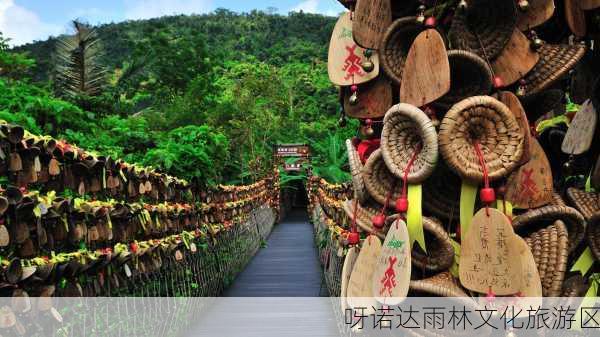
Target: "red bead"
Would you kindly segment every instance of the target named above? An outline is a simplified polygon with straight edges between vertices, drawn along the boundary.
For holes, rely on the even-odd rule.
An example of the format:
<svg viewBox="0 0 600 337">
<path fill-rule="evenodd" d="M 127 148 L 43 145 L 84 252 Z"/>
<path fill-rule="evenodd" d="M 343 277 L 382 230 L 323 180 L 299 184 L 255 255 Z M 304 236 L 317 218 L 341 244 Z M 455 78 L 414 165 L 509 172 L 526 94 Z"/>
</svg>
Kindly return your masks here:
<svg viewBox="0 0 600 337">
<path fill-rule="evenodd" d="M 353 93 L 358 91 L 358 86 L 356 85 L 352 85 L 351 88 L 351 92 L 353 92 Z"/>
<path fill-rule="evenodd" d="M 369 126 L 372 125 L 372 120 L 370 119 L 366 119 L 365 121 L 365 125 Z"/>
<path fill-rule="evenodd" d="M 485 204 L 489 204 L 495 201 L 496 200 L 494 188 L 482 188 L 480 191 L 480 197 L 481 201 L 485 203 Z"/>
<path fill-rule="evenodd" d="M 354 245 L 358 244 L 360 240 L 358 232 L 350 232 L 348 236 L 348 244 L 350 245 Z"/>
<path fill-rule="evenodd" d="M 429 28 L 432 28 L 436 26 L 436 18 L 433 16 L 429 16 L 425 21 L 425 26 Z"/>
<path fill-rule="evenodd" d="M 504 87 L 504 83 L 501 77 L 499 76 L 495 76 L 493 79 L 493 85 L 495 89 L 500 89 Z"/>
<path fill-rule="evenodd" d="M 407 212 L 408 208 L 408 199 L 403 197 L 402 197 L 398 199 L 397 199 L 395 207 L 397 212 L 400 213 Z"/>
<path fill-rule="evenodd" d="M 357 137 L 353 137 L 352 140 L 352 144 L 353 144 L 356 149 L 361 142 L 361 139 Z"/>
<path fill-rule="evenodd" d="M 385 221 L 386 219 L 384 215 L 382 214 L 377 214 L 379 215 L 375 215 L 372 220 L 373 226 L 378 229 L 380 229 L 384 227 Z"/>
</svg>

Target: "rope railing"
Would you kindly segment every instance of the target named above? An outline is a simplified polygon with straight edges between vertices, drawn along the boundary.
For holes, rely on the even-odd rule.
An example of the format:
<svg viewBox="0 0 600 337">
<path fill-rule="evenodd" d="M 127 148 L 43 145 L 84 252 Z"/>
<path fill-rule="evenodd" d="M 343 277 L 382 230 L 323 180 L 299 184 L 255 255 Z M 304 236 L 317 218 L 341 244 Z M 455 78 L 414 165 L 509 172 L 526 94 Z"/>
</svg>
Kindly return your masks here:
<svg viewBox="0 0 600 337">
<path fill-rule="evenodd" d="M 181 330 L 202 306 L 190 299 L 153 307 L 154 313 L 145 312 L 138 318 L 136 308 L 117 308 L 133 316 L 117 316 L 114 311 L 102 313 L 102 302 L 84 299 L 97 296 L 138 297 L 209 297 L 221 295 L 261 246 L 277 220 L 279 209 L 279 180 L 277 172 L 250 185 L 238 186 L 221 185 L 211 189 L 154 170 L 96 154 L 59 140 L 30 134 L 21 127 L 0 122 L 0 293 L 4 297 L 27 298 L 28 306 L 11 305 L 0 308 L 0 316 L 7 328 L 33 335 L 74 335 L 99 330 L 131 335 L 147 329 L 155 333 L 161 329 L 173 334 Z M 69 306 L 59 306 L 60 297 L 82 297 L 81 301 L 69 302 Z M 110 316 L 112 321 L 105 326 L 101 323 Z M 29 320 L 35 312 L 40 320 Z M 57 329 L 49 332 L 47 322 Z"/>
</svg>

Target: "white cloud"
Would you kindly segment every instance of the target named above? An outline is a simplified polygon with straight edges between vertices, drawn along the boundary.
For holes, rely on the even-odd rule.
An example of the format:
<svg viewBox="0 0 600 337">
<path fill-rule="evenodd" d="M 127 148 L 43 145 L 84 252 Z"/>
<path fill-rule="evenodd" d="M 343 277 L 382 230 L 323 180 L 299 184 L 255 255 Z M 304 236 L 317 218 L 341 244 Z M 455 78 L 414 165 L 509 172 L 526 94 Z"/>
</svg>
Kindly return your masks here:
<svg viewBox="0 0 600 337">
<path fill-rule="evenodd" d="M 294 12 L 298 12 L 302 11 L 308 13 L 318 13 L 319 1 L 320 0 L 307 0 L 300 3 L 290 10 Z"/>
<path fill-rule="evenodd" d="M 290 9 L 290 12 L 297 12 L 302 11 L 306 13 L 316 13 L 328 16 L 337 16 L 345 10 L 342 5 L 335 1 L 328 1 L 324 4 L 319 0 L 306 0 L 301 2 L 294 7 Z"/>
<path fill-rule="evenodd" d="M 0 30 L 3 34 L 5 38 L 7 37 L 11 39 L 10 44 L 14 46 L 23 44 L 37 40 L 45 39 L 51 35 L 56 35 L 60 33 L 64 30 L 61 26 L 50 24 L 43 22 L 37 14 L 25 8 L 15 4 L 13 0 L 0 0 Z"/>
<path fill-rule="evenodd" d="M 181 14 L 196 14 L 210 12 L 213 8 L 213 4 L 212 0 L 125 0 L 125 19 L 145 19 L 158 17 L 166 15 Z"/>
</svg>

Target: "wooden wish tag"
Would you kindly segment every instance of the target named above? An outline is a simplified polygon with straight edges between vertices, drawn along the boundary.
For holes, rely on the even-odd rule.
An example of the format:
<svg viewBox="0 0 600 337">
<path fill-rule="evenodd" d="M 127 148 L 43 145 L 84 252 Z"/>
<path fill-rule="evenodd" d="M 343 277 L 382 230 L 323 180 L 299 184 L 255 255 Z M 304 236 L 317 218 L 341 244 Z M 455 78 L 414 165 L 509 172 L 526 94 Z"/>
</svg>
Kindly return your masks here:
<svg viewBox="0 0 600 337">
<path fill-rule="evenodd" d="M 23 170 L 23 165 L 21 157 L 18 152 L 14 152 L 10 154 L 9 165 L 9 171 L 13 172 L 17 172 Z"/>
<path fill-rule="evenodd" d="M 346 299 L 349 281 L 353 269 L 356 261 L 359 254 L 359 251 L 357 247 L 351 247 L 346 254 L 343 265 L 342 269 L 341 278 L 341 290 L 340 294 L 341 302 L 341 308 L 343 313 L 347 308 L 347 303 Z"/>
<path fill-rule="evenodd" d="M 589 150 L 593 141 L 598 121 L 598 115 L 590 99 L 588 99 L 583 103 L 571 122 L 562 143 L 561 149 L 565 154 L 574 155 L 579 155 Z"/>
<path fill-rule="evenodd" d="M 580 0 L 564 0 L 564 8 L 565 18 L 570 29 L 572 33 L 578 37 L 585 37 L 587 30 L 585 13 L 581 6 Z"/>
<path fill-rule="evenodd" d="M 353 38 L 351 14 L 348 12 L 341 15 L 336 24 L 333 31 L 330 42 L 328 56 L 328 73 L 331 82 L 337 85 L 344 86 L 349 86 L 356 84 L 364 83 L 373 79 L 379 75 L 379 62 L 377 53 L 372 51 L 368 52 L 363 48 L 357 45 Z"/>
<path fill-rule="evenodd" d="M 529 151 L 531 139 L 531 135 L 529 123 L 524 109 L 516 95 L 511 92 L 503 91 L 498 94 L 498 99 L 508 107 L 515 117 L 518 123 L 522 133 L 524 137 L 523 156 L 519 162 L 519 166 L 527 163 L 530 159 L 530 155 Z"/>
<path fill-rule="evenodd" d="M 520 260 L 522 270 L 521 273 L 522 280 L 521 285 L 520 295 L 524 297 L 533 297 L 542 298 L 542 283 L 534 257 L 529 247 L 524 239 L 518 236 L 516 236 L 514 241 L 516 250 Z"/>
<path fill-rule="evenodd" d="M 353 36 L 356 43 L 362 47 L 376 50 L 379 49 L 380 43 L 387 28 L 391 25 L 392 21 L 391 0 L 357 0 L 353 16 Z"/>
<path fill-rule="evenodd" d="M 492 65 L 495 75 L 501 78 L 504 85 L 508 86 L 516 82 L 527 74 L 536 65 L 539 60 L 540 56 L 531 46 L 531 41 L 519 30 L 515 28 L 511 37 L 506 46 L 497 58 L 493 61 Z"/>
<path fill-rule="evenodd" d="M 344 110 L 347 116 L 354 118 L 366 119 L 369 118 L 380 118 L 384 116 L 387 111 L 392 105 L 392 87 L 388 79 L 380 75 L 378 78 L 372 81 L 359 85 L 356 94 L 356 101 L 353 102 L 351 98 L 353 94 L 350 87 L 344 87 L 342 88 L 344 96 Z"/>
<path fill-rule="evenodd" d="M 536 138 L 530 137 L 529 150 L 530 160 L 515 171 L 508 177 L 506 185 L 506 192 L 505 196 L 506 200 L 512 203 L 513 207 L 521 209 L 537 208 L 552 202 L 553 184 L 552 173 L 549 161 L 543 149 Z"/>
<path fill-rule="evenodd" d="M 436 100 L 446 94 L 450 89 L 450 67 L 447 53 L 443 39 L 439 33 L 434 29 L 427 29 L 419 34 L 414 41 L 408 53 L 404 68 L 400 90 L 400 102 L 410 104 L 419 107 L 424 106 Z"/>
<path fill-rule="evenodd" d="M 9 245 L 10 241 L 10 236 L 6 226 L 4 224 L 0 224 L 0 247 L 5 247 Z"/>
<path fill-rule="evenodd" d="M 459 277 L 462 284 L 467 289 L 484 294 L 491 292 L 496 295 L 510 295 L 518 293 L 521 288 L 521 264 L 517 260 L 514 241 L 516 236 L 508 219 L 502 212 L 492 208 L 483 208 L 473 216 L 469 229 L 461 242 L 461 257 L 459 267 Z"/>
<path fill-rule="evenodd" d="M 553 16 L 555 9 L 554 0 L 528 0 L 528 7 L 518 11 L 517 27 L 521 30 L 525 31 L 529 30 L 541 25 L 547 21 Z"/>
<path fill-rule="evenodd" d="M 580 2 L 580 8 L 584 10 L 590 10 L 595 9 L 600 7 L 600 0 L 579 0 Z"/>
<path fill-rule="evenodd" d="M 406 298 L 409 288 L 411 273 L 411 253 L 409 236 L 406 223 L 398 218 L 390 227 L 385 240 L 380 254 L 377 260 L 373 280 L 372 278 L 373 295 L 380 304 L 387 305 L 396 305 L 402 302 Z"/>
<path fill-rule="evenodd" d="M 370 309 L 375 303 L 372 290 L 372 282 L 378 258 L 381 253 L 382 247 L 380 239 L 375 235 L 371 235 L 365 239 L 361 250 L 356 261 L 350 277 L 347 293 L 347 302 L 350 308 L 357 308 L 362 307 Z"/>
</svg>

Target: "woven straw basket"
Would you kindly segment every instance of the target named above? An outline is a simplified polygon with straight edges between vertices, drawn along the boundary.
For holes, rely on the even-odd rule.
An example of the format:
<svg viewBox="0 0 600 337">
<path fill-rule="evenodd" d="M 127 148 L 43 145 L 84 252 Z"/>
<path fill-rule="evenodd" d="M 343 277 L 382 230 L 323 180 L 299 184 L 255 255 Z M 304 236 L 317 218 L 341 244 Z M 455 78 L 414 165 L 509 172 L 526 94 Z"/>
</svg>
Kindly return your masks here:
<svg viewBox="0 0 600 337">
<path fill-rule="evenodd" d="M 570 203 L 578 210 L 579 210 L 586 220 L 590 219 L 593 215 L 600 212 L 600 193 L 588 192 L 574 188 L 569 188 L 567 191 L 567 197 Z"/>
<path fill-rule="evenodd" d="M 441 123 L 439 135 L 440 150 L 449 167 L 463 178 L 475 182 L 483 182 L 483 171 L 475 150 L 474 143 L 479 142 L 490 180 L 495 180 L 505 177 L 515 169 L 523 153 L 523 136 L 517 121 L 507 106 L 490 96 L 475 96 L 466 99 L 453 106 L 448 112 Z"/>
<path fill-rule="evenodd" d="M 421 280 L 410 280 L 410 291 L 421 293 L 442 297 L 468 297 L 467 293 L 463 289 L 458 282 L 449 272 L 445 271 L 429 278 Z"/>
<path fill-rule="evenodd" d="M 586 235 L 587 241 L 596 259 L 600 259 L 600 213 L 596 213 L 589 219 L 588 224 Z"/>
<path fill-rule="evenodd" d="M 491 90 L 493 85 L 492 80 L 493 76 L 489 66 L 485 61 L 475 53 L 464 50 L 451 50 L 447 52 L 450 65 L 451 75 L 451 84 L 450 91 L 435 102 L 435 104 L 447 109 L 457 102 L 469 97 L 479 95 L 487 95 Z"/>
<path fill-rule="evenodd" d="M 416 107 L 409 104 L 401 103 L 391 107 L 387 112 L 384 119 L 384 123 L 381 140 L 381 147 L 383 158 L 388 168 L 392 174 L 401 179 L 403 178 L 405 171 L 418 148 L 420 152 L 416 156 L 413 164 L 408 173 L 407 178 L 408 183 L 418 184 L 422 182 L 430 176 L 436 165 L 438 157 L 438 143 L 436 131 L 431 121 L 423 111 Z"/>
<path fill-rule="evenodd" d="M 407 55 L 413 42 L 419 33 L 423 30 L 423 26 L 416 21 L 416 17 L 412 16 L 400 18 L 396 20 L 389 26 L 382 39 L 379 56 L 380 64 L 385 73 L 395 84 L 400 85 L 402 81 L 403 70 Z"/>
<path fill-rule="evenodd" d="M 516 26 L 517 18 L 517 10 L 514 0 L 470 0 L 466 10 L 458 10 L 453 19 L 451 27 L 448 33 L 448 37 L 453 48 L 470 51 L 475 53 L 482 57 L 491 61 L 497 57 L 504 49 L 511 37 Z"/>
<path fill-rule="evenodd" d="M 360 202 L 365 202 L 368 198 L 368 193 L 366 190 L 363 178 L 363 165 L 357 152 L 351 140 L 347 138 L 346 143 L 347 152 L 352 179 L 352 183 L 354 195 Z"/>
<path fill-rule="evenodd" d="M 382 150 L 378 149 L 372 153 L 367 162 L 364 169 L 363 176 L 366 188 L 369 193 L 375 200 L 381 204 L 384 204 L 388 195 L 391 191 L 390 201 L 396 200 L 401 196 L 402 181 L 392 174 L 386 165 L 383 157 Z"/>
<path fill-rule="evenodd" d="M 445 220 L 455 220 L 459 219 L 461 182 L 460 178 L 450 170 L 444 162 L 440 160 L 431 177 L 426 180 L 423 187 L 423 207 L 428 213 Z"/>
<path fill-rule="evenodd" d="M 568 73 L 579 61 L 584 55 L 586 50 L 585 46 L 579 44 L 573 45 L 553 45 L 545 44 L 539 49 L 540 59 L 534 67 L 524 78 L 526 85 L 526 92 L 528 95 L 537 93 L 549 87 L 558 80 Z"/>
<path fill-rule="evenodd" d="M 516 231 L 520 232 L 534 230 L 538 228 L 547 226 L 549 224 L 555 223 L 556 220 L 560 220 L 567 226 L 569 243 L 568 248 L 568 253 L 572 252 L 583 241 L 585 234 L 585 221 L 582 215 L 575 209 L 571 207 L 565 206 L 550 205 L 528 211 L 516 217 L 513 221 L 513 225 Z"/>
</svg>

